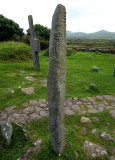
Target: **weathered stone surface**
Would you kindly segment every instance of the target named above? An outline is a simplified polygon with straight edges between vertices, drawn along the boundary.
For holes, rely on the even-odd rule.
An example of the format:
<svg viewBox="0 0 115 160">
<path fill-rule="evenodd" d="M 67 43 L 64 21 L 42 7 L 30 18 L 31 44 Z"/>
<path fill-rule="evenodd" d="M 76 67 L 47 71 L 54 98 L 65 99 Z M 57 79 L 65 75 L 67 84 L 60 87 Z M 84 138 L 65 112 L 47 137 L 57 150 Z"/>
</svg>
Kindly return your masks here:
<svg viewBox="0 0 115 160">
<path fill-rule="evenodd" d="M 74 112 L 70 110 L 65 110 L 65 114 L 67 115 L 71 115 L 69 116 L 74 115 L 75 115 L 75 112 Z"/>
<path fill-rule="evenodd" d="M 105 132 L 104 131 L 101 135 L 102 138 L 105 139 L 110 140 L 114 142 L 115 142 L 115 139 L 109 134 Z"/>
<path fill-rule="evenodd" d="M 90 119 L 86 117 L 82 117 L 80 121 L 83 122 L 91 122 L 91 120 Z"/>
<path fill-rule="evenodd" d="M 26 94 L 30 94 L 34 93 L 34 88 L 32 87 L 28 87 L 30 88 L 22 88 L 22 91 L 26 93 Z"/>
<path fill-rule="evenodd" d="M 51 138 L 51 142 L 53 149 L 57 154 L 61 154 L 63 150 L 65 147 L 65 137 L 64 118 L 64 105 L 65 91 L 66 71 L 66 51 L 67 47 L 66 40 L 66 11 L 64 6 L 60 4 L 56 7 L 56 9 L 53 16 L 52 23 L 52 27 L 50 37 L 49 56 L 49 66 L 47 82 L 48 101 L 49 111 L 49 125 Z"/>
<path fill-rule="evenodd" d="M 6 120 L 4 120 L 1 124 L 1 130 L 2 134 L 6 141 L 7 146 L 9 146 L 11 142 L 12 136 L 12 130 L 13 132 L 12 126 L 7 118 Z"/>
<path fill-rule="evenodd" d="M 37 40 L 36 35 L 34 29 L 32 15 L 29 15 L 28 18 L 30 30 L 31 39 L 30 40 L 30 46 L 32 51 L 33 63 L 33 67 L 35 70 L 39 70 L 40 69 L 39 58 L 38 53 L 40 50 L 40 43 L 38 39 Z"/>
<path fill-rule="evenodd" d="M 107 155 L 107 153 L 106 149 L 100 146 L 86 140 L 84 142 L 84 146 L 83 146 L 86 153 L 89 158 L 93 158 L 102 157 L 105 155 Z"/>
<path fill-rule="evenodd" d="M 26 80 L 31 81 L 35 81 L 35 78 L 28 76 L 30 77 L 25 77 Z"/>
<path fill-rule="evenodd" d="M 115 110 L 111 110 L 109 113 L 111 114 L 111 116 L 115 118 Z"/>
</svg>

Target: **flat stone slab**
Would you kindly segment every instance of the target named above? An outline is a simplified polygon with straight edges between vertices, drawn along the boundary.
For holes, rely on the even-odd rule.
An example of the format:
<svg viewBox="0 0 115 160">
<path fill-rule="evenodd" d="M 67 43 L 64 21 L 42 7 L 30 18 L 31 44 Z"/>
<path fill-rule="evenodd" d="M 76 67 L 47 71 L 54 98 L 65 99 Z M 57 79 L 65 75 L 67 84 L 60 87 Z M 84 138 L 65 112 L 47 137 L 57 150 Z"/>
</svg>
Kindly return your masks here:
<svg viewBox="0 0 115 160">
<path fill-rule="evenodd" d="M 28 87 L 30 88 L 22 88 L 22 91 L 27 94 L 30 94 L 34 93 L 34 88 L 32 87 Z"/>
<path fill-rule="evenodd" d="M 115 110 L 111 110 L 109 113 L 111 114 L 111 116 L 115 118 Z"/>
<path fill-rule="evenodd" d="M 28 76 L 30 77 L 25 77 L 26 80 L 31 81 L 35 81 L 35 78 Z"/>
<path fill-rule="evenodd" d="M 26 123 L 29 118 L 30 117 L 25 114 L 21 114 L 15 113 L 13 115 L 9 117 L 9 121 L 10 120 L 14 122 L 17 122 Z"/>
<path fill-rule="evenodd" d="M 84 147 L 85 152 L 89 158 L 91 158 L 104 157 L 106 154 L 107 156 L 107 152 L 106 149 L 100 146 L 86 140 L 84 142 L 83 148 Z"/>
<path fill-rule="evenodd" d="M 115 96 L 109 95 L 103 95 L 103 98 L 110 101 L 115 101 Z"/>
<path fill-rule="evenodd" d="M 71 115 L 75 115 L 75 112 L 74 112 L 70 110 L 65 110 L 65 114 L 71 116 Z"/>
</svg>

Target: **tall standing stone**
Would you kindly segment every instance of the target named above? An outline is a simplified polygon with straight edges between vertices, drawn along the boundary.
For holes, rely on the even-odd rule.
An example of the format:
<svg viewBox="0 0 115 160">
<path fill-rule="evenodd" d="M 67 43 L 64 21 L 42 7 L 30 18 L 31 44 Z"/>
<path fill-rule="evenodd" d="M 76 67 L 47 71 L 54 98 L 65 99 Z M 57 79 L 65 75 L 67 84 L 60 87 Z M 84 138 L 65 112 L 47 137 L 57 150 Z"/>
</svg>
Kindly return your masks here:
<svg viewBox="0 0 115 160">
<path fill-rule="evenodd" d="M 56 154 L 61 154 L 65 146 L 65 135 L 64 120 L 65 116 L 64 109 L 65 89 L 66 75 L 66 50 L 67 46 L 66 41 L 66 11 L 64 6 L 60 4 L 57 6 L 52 19 L 52 27 L 50 37 L 49 56 L 49 67 L 47 81 L 48 104 L 49 108 L 49 124 L 51 140 L 52 147 Z"/>
<path fill-rule="evenodd" d="M 35 70 L 39 70 L 40 69 L 39 58 L 38 53 L 40 50 L 40 43 L 38 39 L 37 40 L 36 35 L 34 29 L 32 15 L 29 15 L 28 18 L 30 30 L 30 34 L 31 38 L 30 41 L 30 46 L 32 51 L 33 63 L 33 67 Z"/>
</svg>

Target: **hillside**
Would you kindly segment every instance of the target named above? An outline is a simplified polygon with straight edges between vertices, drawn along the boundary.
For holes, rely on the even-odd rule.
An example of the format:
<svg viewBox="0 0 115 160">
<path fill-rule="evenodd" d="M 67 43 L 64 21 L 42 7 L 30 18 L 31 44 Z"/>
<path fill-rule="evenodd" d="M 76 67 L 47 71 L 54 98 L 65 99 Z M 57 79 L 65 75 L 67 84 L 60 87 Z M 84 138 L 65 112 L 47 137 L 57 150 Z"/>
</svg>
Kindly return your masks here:
<svg viewBox="0 0 115 160">
<path fill-rule="evenodd" d="M 76 39 L 114 39 L 115 37 L 115 32 L 111 32 L 104 30 L 103 30 L 96 32 L 92 33 L 88 33 L 78 32 L 74 32 L 68 31 L 66 32 L 67 36 L 67 40 Z"/>
</svg>

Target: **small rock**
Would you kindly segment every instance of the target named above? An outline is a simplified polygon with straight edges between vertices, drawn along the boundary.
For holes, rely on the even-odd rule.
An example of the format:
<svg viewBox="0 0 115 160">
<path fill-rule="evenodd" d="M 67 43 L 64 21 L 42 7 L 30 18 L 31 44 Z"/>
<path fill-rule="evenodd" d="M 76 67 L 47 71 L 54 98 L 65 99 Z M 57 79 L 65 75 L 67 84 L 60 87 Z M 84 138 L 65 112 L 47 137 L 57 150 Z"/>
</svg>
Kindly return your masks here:
<svg viewBox="0 0 115 160">
<path fill-rule="evenodd" d="M 8 92 L 14 93 L 14 90 L 10 88 L 9 88 L 5 91 Z"/>
<path fill-rule="evenodd" d="M 86 140 L 84 142 L 84 147 L 83 145 L 85 152 L 89 158 L 89 159 L 92 158 L 102 157 L 106 155 L 107 155 L 107 153 L 106 149 L 100 146 Z"/>
<path fill-rule="evenodd" d="M 105 132 L 104 131 L 101 135 L 102 138 L 105 139 L 110 140 L 114 142 L 115 142 L 115 139 L 109 134 Z"/>
<path fill-rule="evenodd" d="M 80 110 L 79 106 L 75 105 L 71 106 L 72 111 L 73 110 L 78 110 L 76 111 Z"/>
<path fill-rule="evenodd" d="M 22 88 L 22 91 L 26 93 L 26 94 L 30 94 L 34 93 L 34 88 L 32 87 L 28 87 L 30 88 Z"/>
<path fill-rule="evenodd" d="M 77 151 L 75 151 L 75 154 L 78 159 L 79 157 L 79 155 Z"/>
<path fill-rule="evenodd" d="M 22 86 L 18 86 L 19 90 L 21 87 Z"/>
<path fill-rule="evenodd" d="M 67 115 L 71 115 L 69 116 L 74 115 L 75 115 L 75 112 L 74 112 L 70 110 L 65 110 L 65 114 Z"/>
<path fill-rule="evenodd" d="M 12 126 L 7 118 L 6 120 L 4 120 L 1 124 L 1 130 L 2 134 L 6 141 L 7 146 L 9 146 L 11 142 L 12 134 L 12 130 L 13 132 Z"/>
<path fill-rule="evenodd" d="M 46 86 L 47 86 L 47 80 L 41 80 L 40 83 L 41 85 Z"/>
<path fill-rule="evenodd" d="M 92 121 L 94 122 L 94 121 L 98 122 L 99 120 L 99 118 L 97 117 L 93 117 Z"/>
<path fill-rule="evenodd" d="M 79 114 L 86 114 L 86 111 L 82 110 L 83 111 L 79 111 Z"/>
<path fill-rule="evenodd" d="M 31 77 L 25 77 L 26 80 L 31 81 L 35 81 L 35 78 Z"/>
<path fill-rule="evenodd" d="M 88 113 L 98 113 L 98 110 L 94 109 L 90 109 L 92 110 L 88 110 Z"/>
<path fill-rule="evenodd" d="M 97 133 L 97 131 L 98 130 L 94 129 L 91 131 L 92 135 L 93 135 Z"/>
<path fill-rule="evenodd" d="M 44 99 L 40 99 L 39 102 L 42 103 L 46 103 L 46 100 Z"/>
<path fill-rule="evenodd" d="M 45 111 L 40 111 L 40 115 L 43 117 L 46 117 L 47 115 Z"/>
<path fill-rule="evenodd" d="M 82 132 L 85 136 L 86 132 L 86 127 L 83 127 L 82 130 Z"/>
<path fill-rule="evenodd" d="M 90 119 L 86 117 L 82 117 L 80 121 L 83 122 L 91 122 L 91 120 Z"/>
<path fill-rule="evenodd" d="M 93 66 L 92 71 L 97 72 L 98 72 L 98 67 Z"/>
<path fill-rule="evenodd" d="M 97 89 L 96 85 L 94 84 L 90 84 L 89 87 L 91 89 Z"/>
<path fill-rule="evenodd" d="M 90 60 L 93 54 L 91 54 L 88 56 L 88 57 Z"/>
<path fill-rule="evenodd" d="M 33 114 L 30 114 L 30 119 L 32 120 L 36 120 L 40 118 L 39 114 L 35 113 L 31 113 Z"/>
<path fill-rule="evenodd" d="M 111 114 L 111 116 L 115 118 L 115 110 L 111 110 L 109 113 Z"/>
</svg>

